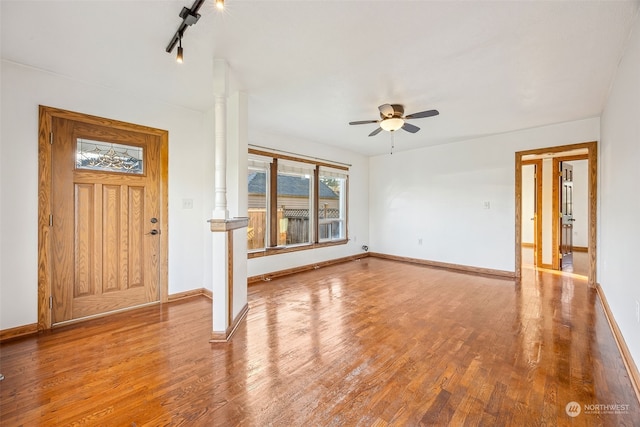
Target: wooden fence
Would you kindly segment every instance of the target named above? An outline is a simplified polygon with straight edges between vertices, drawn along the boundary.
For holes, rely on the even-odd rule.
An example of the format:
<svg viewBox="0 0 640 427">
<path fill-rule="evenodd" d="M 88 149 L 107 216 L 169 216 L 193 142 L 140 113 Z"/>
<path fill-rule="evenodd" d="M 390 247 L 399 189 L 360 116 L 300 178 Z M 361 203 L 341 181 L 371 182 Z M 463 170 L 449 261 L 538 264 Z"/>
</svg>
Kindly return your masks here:
<svg viewBox="0 0 640 427">
<path fill-rule="evenodd" d="M 266 209 L 249 209 L 248 214 L 249 219 L 248 226 L 248 250 L 260 249 L 265 247 L 265 239 L 266 231 L 265 227 L 267 227 L 266 220 Z"/>
<path fill-rule="evenodd" d="M 278 245 L 288 245 L 309 242 L 310 237 L 309 232 L 309 221 L 307 209 L 278 209 L 278 219 L 279 229 L 284 229 L 284 232 L 279 233 L 278 240 Z M 248 250 L 261 249 L 265 247 L 265 240 L 268 224 L 266 224 L 266 210 L 253 208 L 248 211 L 249 222 L 248 225 Z M 324 208 L 319 210 L 319 219 L 332 218 L 339 218 L 339 209 L 328 209 Z M 321 238 L 333 237 L 329 224 L 319 224 L 319 231 Z"/>
</svg>

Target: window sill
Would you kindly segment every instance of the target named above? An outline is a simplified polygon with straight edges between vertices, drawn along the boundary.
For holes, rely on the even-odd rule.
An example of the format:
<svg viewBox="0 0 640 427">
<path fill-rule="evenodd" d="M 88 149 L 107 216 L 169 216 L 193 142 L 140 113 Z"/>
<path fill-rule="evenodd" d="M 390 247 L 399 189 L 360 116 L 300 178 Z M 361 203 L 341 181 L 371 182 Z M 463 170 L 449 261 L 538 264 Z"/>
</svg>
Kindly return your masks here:
<svg viewBox="0 0 640 427">
<path fill-rule="evenodd" d="M 262 250 L 257 251 L 248 253 L 248 259 L 258 258 L 266 256 L 277 255 L 285 253 L 296 252 L 300 251 L 309 250 L 332 246 L 343 245 L 348 243 L 348 239 L 340 239 L 342 240 L 337 240 L 326 242 L 293 246 L 283 246 L 266 248 Z"/>
</svg>

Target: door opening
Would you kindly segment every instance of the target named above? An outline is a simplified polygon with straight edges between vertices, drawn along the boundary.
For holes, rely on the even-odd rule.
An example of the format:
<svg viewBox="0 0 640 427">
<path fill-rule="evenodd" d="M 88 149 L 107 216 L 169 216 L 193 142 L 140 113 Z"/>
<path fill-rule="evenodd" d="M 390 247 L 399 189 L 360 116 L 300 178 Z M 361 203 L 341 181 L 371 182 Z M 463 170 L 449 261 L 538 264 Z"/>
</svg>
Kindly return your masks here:
<svg viewBox="0 0 640 427">
<path fill-rule="evenodd" d="M 516 277 L 521 279 L 522 267 L 547 268 L 587 276 L 590 286 L 596 286 L 596 248 L 597 142 L 586 143 L 532 150 L 516 153 Z M 531 183 L 528 179 L 535 179 L 535 184 Z"/>
<path fill-rule="evenodd" d="M 560 190 L 560 217 L 559 221 L 560 241 L 559 251 L 560 267 L 561 271 L 573 271 L 573 222 L 575 222 L 573 215 L 573 167 L 570 163 L 561 161 L 559 166 L 560 168 L 560 180 L 559 184 Z"/>
</svg>

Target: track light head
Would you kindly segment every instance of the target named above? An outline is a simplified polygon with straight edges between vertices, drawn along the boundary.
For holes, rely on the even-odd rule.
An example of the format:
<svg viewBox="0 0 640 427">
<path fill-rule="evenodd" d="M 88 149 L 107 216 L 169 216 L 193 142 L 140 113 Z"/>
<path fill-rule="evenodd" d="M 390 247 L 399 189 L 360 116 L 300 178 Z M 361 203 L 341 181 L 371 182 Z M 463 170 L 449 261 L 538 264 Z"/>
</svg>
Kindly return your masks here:
<svg viewBox="0 0 640 427">
<path fill-rule="evenodd" d="M 224 9 L 224 0 L 215 0 L 215 4 L 216 8 L 220 10 Z"/>
<path fill-rule="evenodd" d="M 171 40 L 165 49 L 167 53 L 171 53 L 176 45 L 180 42 L 177 59 L 177 62 L 182 62 L 183 56 L 183 52 L 181 44 L 181 39 L 188 27 L 196 23 L 199 19 L 201 15 L 197 13 L 200 8 L 205 2 L 207 0 L 195 0 L 191 8 L 183 7 L 179 15 L 183 20 L 176 31 Z M 223 3 L 224 0 L 215 0 Z"/>
<path fill-rule="evenodd" d="M 181 36 L 179 39 L 179 44 L 177 52 L 177 56 L 176 61 L 179 63 L 183 63 L 183 49 L 181 45 Z"/>
</svg>

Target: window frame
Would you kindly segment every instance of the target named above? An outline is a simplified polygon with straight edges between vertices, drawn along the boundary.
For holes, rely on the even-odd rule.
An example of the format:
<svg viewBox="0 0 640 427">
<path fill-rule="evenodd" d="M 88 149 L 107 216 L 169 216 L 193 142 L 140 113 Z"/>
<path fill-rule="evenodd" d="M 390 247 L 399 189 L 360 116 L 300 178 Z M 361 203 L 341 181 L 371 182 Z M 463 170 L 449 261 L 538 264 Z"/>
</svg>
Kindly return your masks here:
<svg viewBox="0 0 640 427">
<path fill-rule="evenodd" d="M 317 226 L 316 228 L 318 233 L 317 238 L 318 243 L 332 242 L 338 240 L 342 240 L 347 238 L 346 228 L 347 220 L 347 199 L 348 175 L 344 173 L 336 173 L 336 168 L 334 167 L 330 168 L 325 166 L 318 166 L 316 169 L 316 178 L 318 182 L 317 202 L 315 207 L 317 218 Z M 322 178 L 332 178 L 342 180 L 338 203 L 338 210 L 339 214 L 338 218 L 320 218 L 320 212 L 321 208 L 320 203 L 320 193 L 319 188 L 320 182 L 323 182 Z M 323 239 L 320 235 L 320 226 L 333 223 L 337 221 L 344 230 L 344 237 L 337 238 L 335 239 L 331 237 Z"/>
<path fill-rule="evenodd" d="M 264 235 L 262 239 L 261 246 L 257 248 L 251 249 L 249 243 L 247 249 L 249 253 L 263 251 L 269 246 L 267 240 L 269 237 L 269 223 L 267 214 L 270 210 L 270 207 L 268 194 L 270 186 L 270 181 L 271 181 L 269 173 L 270 169 L 269 162 L 272 160 L 266 161 L 263 159 L 250 159 L 247 169 L 248 173 L 263 173 L 265 176 L 265 191 L 264 196 L 265 222 L 259 225 L 263 225 Z M 253 208 L 249 202 L 248 207 L 247 214 L 251 217 L 250 213 Z"/>
<path fill-rule="evenodd" d="M 293 204 L 299 206 L 293 208 L 289 205 L 287 210 L 281 198 L 286 199 L 289 197 L 297 198 L 297 196 L 282 194 L 276 194 L 275 198 L 277 207 L 282 208 L 283 218 L 275 222 L 281 227 L 283 224 L 279 221 L 284 221 L 288 222 L 295 219 L 285 215 L 286 210 L 301 211 L 307 211 L 307 218 L 306 231 L 302 234 L 308 234 L 308 238 L 304 241 L 289 244 L 285 243 L 276 244 L 277 247 L 287 247 L 302 246 L 310 244 L 314 242 L 314 236 L 315 222 L 312 212 L 315 204 L 314 199 L 315 187 L 315 167 L 306 163 L 298 163 L 292 164 L 288 162 L 279 161 L 277 174 L 278 178 L 283 177 L 282 182 L 289 178 L 306 179 L 308 183 L 306 190 L 308 194 L 306 199 L 301 197 L 300 199 L 304 201 L 304 206 L 300 206 L 299 202 Z M 278 231 L 279 237 L 282 231 L 279 227 Z"/>
<path fill-rule="evenodd" d="M 348 199 L 349 167 L 343 164 L 333 163 L 316 159 L 312 159 L 257 149 L 249 148 L 248 153 L 249 159 L 253 156 L 272 159 L 268 162 L 267 179 L 267 192 L 266 196 L 267 202 L 267 235 L 264 248 L 248 251 L 248 258 L 253 258 L 330 246 L 348 244 Z M 310 243 L 301 243 L 289 245 L 278 245 L 278 205 L 277 180 L 279 159 L 283 162 L 298 162 L 307 164 L 312 166 L 313 175 L 311 179 L 311 192 L 310 197 L 311 201 L 310 212 Z M 344 172 L 344 199 L 343 221 L 344 225 L 344 237 L 335 239 L 319 240 L 319 195 L 320 167 L 339 170 Z"/>
</svg>

